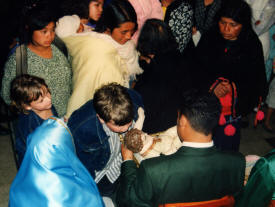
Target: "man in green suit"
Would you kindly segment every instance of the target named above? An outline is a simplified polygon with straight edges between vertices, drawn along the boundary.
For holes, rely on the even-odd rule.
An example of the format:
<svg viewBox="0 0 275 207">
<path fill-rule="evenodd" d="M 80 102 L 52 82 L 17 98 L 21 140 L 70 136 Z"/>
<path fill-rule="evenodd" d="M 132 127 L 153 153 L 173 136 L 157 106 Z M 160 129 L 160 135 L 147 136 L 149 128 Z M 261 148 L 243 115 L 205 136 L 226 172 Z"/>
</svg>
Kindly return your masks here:
<svg viewBox="0 0 275 207">
<path fill-rule="evenodd" d="M 242 154 L 234 152 L 223 152 L 218 150 L 213 146 L 212 133 L 213 128 L 217 126 L 221 109 L 219 101 L 216 97 L 210 94 L 197 91 L 192 91 L 182 97 L 182 102 L 179 109 L 178 116 L 177 130 L 183 146 L 175 153 L 171 155 L 153 158 L 142 161 L 138 169 L 133 159 L 133 153 L 124 146 L 122 146 L 122 156 L 124 161 L 121 168 L 121 184 L 117 192 L 117 201 L 119 206 L 136 207 L 158 206 L 158 204 L 203 201 L 221 198 L 226 195 L 233 195 L 239 191 L 243 185 L 244 181 L 245 167 L 245 159 Z"/>
</svg>

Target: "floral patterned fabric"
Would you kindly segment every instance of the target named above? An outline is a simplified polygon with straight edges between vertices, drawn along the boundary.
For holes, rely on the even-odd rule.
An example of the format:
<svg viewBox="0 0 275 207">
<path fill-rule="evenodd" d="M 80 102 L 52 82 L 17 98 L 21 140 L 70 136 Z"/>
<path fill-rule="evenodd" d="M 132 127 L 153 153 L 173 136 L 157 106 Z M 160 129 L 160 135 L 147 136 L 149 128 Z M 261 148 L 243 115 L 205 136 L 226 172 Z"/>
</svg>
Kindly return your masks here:
<svg viewBox="0 0 275 207">
<path fill-rule="evenodd" d="M 28 74 L 32 75 L 37 76 L 44 79 L 49 88 L 51 92 L 52 98 L 52 102 L 56 109 L 59 116 L 61 117 L 65 115 L 67 107 L 68 100 L 71 94 L 72 70 L 70 65 L 67 59 L 61 51 L 56 47 L 52 44 L 52 58 L 48 59 L 47 58 L 43 58 L 34 53 L 28 48 L 27 49 Z M 10 84 L 12 80 L 16 77 L 16 65 L 15 52 L 9 58 L 6 63 L 4 69 L 4 74 L 2 82 L 1 96 L 7 104 L 10 104 Z"/>
<path fill-rule="evenodd" d="M 169 25 L 177 43 L 178 43 L 178 48 L 182 53 L 185 48 L 186 48 L 187 44 L 191 41 L 192 37 L 193 16 L 193 11 L 192 6 L 188 3 L 184 1 L 175 0 L 169 7 L 168 7 L 166 12 L 165 19 L 164 21 Z"/>
</svg>

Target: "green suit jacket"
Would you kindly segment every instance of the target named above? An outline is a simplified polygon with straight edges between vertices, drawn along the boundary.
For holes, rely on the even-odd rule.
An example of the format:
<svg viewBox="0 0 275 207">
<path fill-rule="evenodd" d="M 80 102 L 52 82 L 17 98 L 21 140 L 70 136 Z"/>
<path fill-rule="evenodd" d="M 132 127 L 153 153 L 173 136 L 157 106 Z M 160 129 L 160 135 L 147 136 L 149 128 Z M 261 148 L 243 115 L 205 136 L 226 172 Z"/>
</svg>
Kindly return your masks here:
<svg viewBox="0 0 275 207">
<path fill-rule="evenodd" d="M 242 192 L 237 196 L 236 201 L 236 207 L 241 207 L 245 206 L 254 207 L 267 207 L 271 200 L 275 200 L 275 149 L 274 149 L 259 160 L 257 162 L 251 171 L 248 181 Z"/>
<path fill-rule="evenodd" d="M 168 203 L 187 202 L 202 201 L 220 198 L 226 195 L 233 195 L 239 191 L 243 185 L 244 181 L 245 167 L 245 159 L 242 154 L 233 152 L 221 152 L 214 147 L 206 148 L 201 148 L 181 147 L 176 153 L 168 156 L 162 156 L 142 161 L 141 165 L 138 169 L 133 161 L 126 161 L 122 164 L 120 186 L 117 193 L 117 202 L 119 206 L 131 206 L 135 207 L 142 206 L 158 206 L 159 204 Z"/>
</svg>

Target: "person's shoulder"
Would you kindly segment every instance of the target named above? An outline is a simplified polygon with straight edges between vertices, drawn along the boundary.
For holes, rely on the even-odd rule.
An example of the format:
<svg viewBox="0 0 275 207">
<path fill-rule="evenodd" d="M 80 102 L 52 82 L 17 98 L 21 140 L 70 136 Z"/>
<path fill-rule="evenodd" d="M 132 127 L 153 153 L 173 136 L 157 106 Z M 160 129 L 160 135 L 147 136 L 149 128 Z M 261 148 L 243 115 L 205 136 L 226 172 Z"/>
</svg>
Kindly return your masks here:
<svg viewBox="0 0 275 207">
<path fill-rule="evenodd" d="M 78 109 L 73 112 L 68 121 L 68 126 L 71 127 L 75 128 L 80 125 L 90 121 L 96 118 L 96 114 L 95 110 L 93 106 L 93 102 L 94 101 L 90 100 L 87 102 Z"/>
<path fill-rule="evenodd" d="M 188 0 L 176 0 L 174 1 L 169 5 L 167 9 L 170 10 L 174 10 L 179 8 L 180 7 L 184 7 L 190 9 L 192 9 L 191 4 Z"/>
<path fill-rule="evenodd" d="M 63 58 L 67 60 L 66 54 L 64 54 L 64 50 L 63 52 L 61 46 L 60 49 L 57 45 L 53 44 L 51 45 L 53 52 L 53 54 L 58 56 L 62 56 Z"/>
<path fill-rule="evenodd" d="M 238 152 L 228 151 L 223 151 L 217 150 L 216 152 L 218 157 L 219 155 L 220 159 L 237 161 L 244 162 L 245 162 L 245 157 L 242 153 Z"/>
<path fill-rule="evenodd" d="M 205 43 L 205 42 L 209 44 L 213 44 L 213 41 L 219 41 L 223 39 L 220 33 L 219 34 L 219 30 L 217 26 L 214 26 L 212 27 L 207 31 L 203 33 L 200 40 L 198 44 L 199 47 L 200 43 Z"/>
<path fill-rule="evenodd" d="M 5 68 L 10 67 L 14 67 L 15 69 L 16 59 L 16 52 L 13 53 L 9 56 L 7 58 L 5 64 Z"/>
<path fill-rule="evenodd" d="M 28 112 L 28 114 L 20 113 L 17 117 L 16 126 L 22 128 L 22 129 L 26 127 L 23 126 L 27 126 L 27 123 L 28 125 L 30 118 L 31 120 L 31 116 Z"/>
<path fill-rule="evenodd" d="M 54 116 L 58 117 L 58 114 L 54 105 L 53 104 L 51 109 Z"/>
<path fill-rule="evenodd" d="M 143 104 L 142 98 L 140 94 L 136 91 L 132 89 L 127 89 L 130 96 L 133 102 L 134 103 L 140 106 L 144 105 Z"/>
<path fill-rule="evenodd" d="M 173 161 L 175 156 L 174 155 L 176 154 L 166 155 L 160 154 L 160 156 L 146 159 L 141 162 L 141 166 L 142 164 L 144 168 L 152 170 L 157 170 L 161 168 L 165 168 L 165 166 L 169 166 L 173 165 Z"/>
<path fill-rule="evenodd" d="M 78 109 L 74 112 L 81 113 L 81 112 L 84 113 L 93 113 L 94 111 L 93 101 L 92 99 L 88 101 Z"/>
<path fill-rule="evenodd" d="M 17 128 L 20 128 L 20 130 L 26 132 L 31 132 L 28 130 L 34 129 L 38 126 L 39 126 L 42 121 L 42 120 L 35 112 L 31 111 L 27 112 L 29 113 L 20 113 L 18 116 L 16 123 Z"/>
<path fill-rule="evenodd" d="M 272 165 L 272 169 L 273 167 L 275 170 L 275 149 L 272 150 L 261 158 L 259 161 L 259 162 L 263 160 L 266 162 L 270 163 Z"/>
</svg>

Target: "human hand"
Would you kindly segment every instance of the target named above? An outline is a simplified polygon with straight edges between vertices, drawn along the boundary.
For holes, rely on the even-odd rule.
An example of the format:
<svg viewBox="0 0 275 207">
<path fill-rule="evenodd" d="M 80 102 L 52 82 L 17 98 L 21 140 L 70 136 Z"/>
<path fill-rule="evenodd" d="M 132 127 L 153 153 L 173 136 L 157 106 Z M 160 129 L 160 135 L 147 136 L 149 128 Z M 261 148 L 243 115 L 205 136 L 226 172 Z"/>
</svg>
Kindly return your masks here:
<svg viewBox="0 0 275 207">
<path fill-rule="evenodd" d="M 194 25 L 192 28 L 192 35 L 195 35 L 197 33 L 197 29 Z"/>
<path fill-rule="evenodd" d="M 219 97 L 224 97 L 230 90 L 231 87 L 228 81 L 224 81 L 219 84 L 217 86 L 214 90 L 214 94 L 218 97 L 221 98 Z"/>
<path fill-rule="evenodd" d="M 139 107 L 138 110 L 138 118 L 134 126 L 134 128 L 141 130 L 142 130 L 143 125 L 145 117 L 144 113 L 144 109 L 141 107 Z"/>
<path fill-rule="evenodd" d="M 150 64 L 151 60 L 150 58 L 142 55 L 140 55 L 139 59 L 142 60 L 146 61 L 147 64 Z"/>
<path fill-rule="evenodd" d="M 122 142 L 121 147 L 121 154 L 124 161 L 127 160 L 133 160 L 133 152 L 128 149 L 127 148 Z"/>
</svg>

